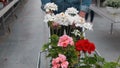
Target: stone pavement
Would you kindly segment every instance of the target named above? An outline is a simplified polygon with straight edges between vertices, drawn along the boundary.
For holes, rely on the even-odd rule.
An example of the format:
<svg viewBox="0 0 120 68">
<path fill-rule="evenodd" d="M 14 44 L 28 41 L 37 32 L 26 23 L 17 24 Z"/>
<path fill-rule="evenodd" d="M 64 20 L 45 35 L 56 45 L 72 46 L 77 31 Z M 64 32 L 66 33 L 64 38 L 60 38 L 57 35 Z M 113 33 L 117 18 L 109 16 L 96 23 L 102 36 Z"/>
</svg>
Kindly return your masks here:
<svg viewBox="0 0 120 68">
<path fill-rule="evenodd" d="M 43 23 L 43 18 L 44 14 L 40 8 L 40 0 L 25 0 L 25 4 L 24 2 L 16 12 L 18 17 L 18 19 L 16 19 L 12 20 L 12 24 L 13 22 L 11 29 L 12 30 L 10 34 L 4 41 L 0 42 L 0 68 L 37 68 L 38 59 L 39 53 L 41 50 L 41 46 L 42 48 L 43 43 L 47 42 L 49 40 L 47 40 L 49 36 L 49 31 L 47 27 L 47 24 Z M 120 57 L 120 28 L 120 24 L 115 24 L 114 26 L 114 30 L 112 36 L 109 32 L 110 28 L 110 24 L 109 21 L 104 19 L 97 15 L 95 17 L 93 31 L 87 31 L 86 37 L 91 41 L 94 42 L 99 53 L 108 60 L 115 60 L 119 55 Z M 11 19 L 7 21 L 11 21 Z M 44 61 L 41 62 L 44 63 Z"/>
</svg>

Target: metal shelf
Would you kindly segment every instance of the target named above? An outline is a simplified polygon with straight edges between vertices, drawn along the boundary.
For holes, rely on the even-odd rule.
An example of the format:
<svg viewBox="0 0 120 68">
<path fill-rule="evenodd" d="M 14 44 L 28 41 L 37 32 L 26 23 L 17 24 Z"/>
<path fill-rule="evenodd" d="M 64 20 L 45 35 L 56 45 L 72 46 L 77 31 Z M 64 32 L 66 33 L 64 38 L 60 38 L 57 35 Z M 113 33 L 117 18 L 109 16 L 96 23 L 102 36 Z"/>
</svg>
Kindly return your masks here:
<svg viewBox="0 0 120 68">
<path fill-rule="evenodd" d="M 6 22 L 7 18 L 11 17 L 9 16 L 15 13 L 14 12 L 18 6 L 20 1 L 21 0 L 14 0 L 10 2 L 10 3 L 0 10 L 0 35 L 5 35 L 6 33 L 6 32 L 10 31 L 9 27 L 7 25 L 9 24 L 5 24 L 5 20 Z M 16 15 L 15 16 L 16 18 Z"/>
</svg>

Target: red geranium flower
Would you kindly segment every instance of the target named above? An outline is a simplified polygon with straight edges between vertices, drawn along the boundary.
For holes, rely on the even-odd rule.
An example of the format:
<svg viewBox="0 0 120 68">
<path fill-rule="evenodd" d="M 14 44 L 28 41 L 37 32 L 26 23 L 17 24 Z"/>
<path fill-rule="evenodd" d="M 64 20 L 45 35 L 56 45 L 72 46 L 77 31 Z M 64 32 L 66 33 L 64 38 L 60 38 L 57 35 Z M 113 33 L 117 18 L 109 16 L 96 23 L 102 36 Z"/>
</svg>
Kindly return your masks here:
<svg viewBox="0 0 120 68">
<path fill-rule="evenodd" d="M 76 50 L 78 51 L 89 52 L 87 53 L 91 54 L 91 52 L 95 50 L 95 45 L 92 43 L 88 41 L 90 40 L 86 39 L 81 39 L 83 40 L 78 40 L 75 45 L 76 46 Z"/>
<path fill-rule="evenodd" d="M 94 43 L 89 43 L 88 53 L 91 54 L 92 51 L 95 51 L 95 47 Z"/>
<path fill-rule="evenodd" d="M 82 49 L 87 50 L 83 47 L 88 44 L 88 40 L 86 39 L 82 39 L 84 40 L 78 40 L 75 45 L 76 46 L 76 50 L 79 51 L 84 50 Z"/>
</svg>

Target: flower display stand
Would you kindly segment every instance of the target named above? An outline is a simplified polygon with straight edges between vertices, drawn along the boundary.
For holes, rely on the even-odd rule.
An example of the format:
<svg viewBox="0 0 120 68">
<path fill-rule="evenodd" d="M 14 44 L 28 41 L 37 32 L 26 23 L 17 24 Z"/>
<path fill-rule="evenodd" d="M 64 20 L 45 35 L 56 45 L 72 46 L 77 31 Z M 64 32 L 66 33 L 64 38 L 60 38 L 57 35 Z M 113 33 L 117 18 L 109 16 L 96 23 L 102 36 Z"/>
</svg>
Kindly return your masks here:
<svg viewBox="0 0 120 68">
<path fill-rule="evenodd" d="M 7 19 L 12 15 L 13 15 L 17 18 L 16 14 L 15 13 L 16 8 L 17 9 L 20 4 L 20 0 L 12 0 L 10 3 L 0 10 L 0 22 L 1 20 L 0 25 L 0 36 L 6 35 L 7 32 L 10 32 L 9 24 L 7 23 L 6 22 Z"/>
<path fill-rule="evenodd" d="M 52 12 L 50 11 L 55 11 L 57 7 L 54 3 L 48 3 L 45 8 L 47 10 L 45 11 L 49 13 L 50 14 L 46 14 L 45 17 L 44 22 L 47 23 L 48 23 L 49 27 L 53 29 L 49 31 L 52 32 L 49 38 L 49 41 L 43 45 L 42 49 L 42 53 L 41 51 L 38 58 L 38 64 L 37 68 L 115 68 L 119 65 L 118 62 L 110 62 L 106 63 L 105 59 L 102 57 L 100 55 L 96 49 L 96 48 L 95 44 L 86 38 L 85 33 L 86 30 L 93 30 L 92 27 L 93 25 L 90 23 L 85 21 L 85 19 L 79 16 L 78 13 L 77 9 L 73 8 L 74 7 L 66 8 L 68 9 L 64 12 L 58 13 L 60 14 L 55 14 Z M 66 27 L 67 28 L 62 30 L 62 32 L 58 30 L 61 30 L 62 26 Z M 54 9 L 52 8 L 50 7 L 54 7 Z M 60 35 L 58 34 L 63 33 Z M 69 28 L 70 26 L 71 28 L 71 29 Z M 63 31 L 65 30 L 65 32 Z M 70 29 L 67 29 L 68 28 Z"/>
<path fill-rule="evenodd" d="M 93 26 L 90 22 L 86 22 L 84 17 L 79 16 L 78 12 L 80 12 L 75 8 L 74 7 L 66 8 L 68 9 L 64 12 L 60 12 L 62 13 L 55 14 L 52 12 L 50 11 L 56 11 L 57 9 L 57 5 L 53 3 L 47 3 L 44 8 L 48 14 L 45 15 L 44 22 L 47 23 L 48 23 L 48 27 L 50 27 L 50 31 L 51 35 L 49 38 L 49 41 L 43 45 L 42 50 L 40 53 L 38 64 L 38 68 L 84 68 L 89 67 L 89 68 L 94 66 L 96 67 L 95 63 L 96 64 L 97 63 L 99 55 L 97 51 L 95 51 L 96 48 L 94 43 L 90 42 L 85 36 L 85 31 L 88 30 L 92 30 L 92 26 Z"/>
</svg>

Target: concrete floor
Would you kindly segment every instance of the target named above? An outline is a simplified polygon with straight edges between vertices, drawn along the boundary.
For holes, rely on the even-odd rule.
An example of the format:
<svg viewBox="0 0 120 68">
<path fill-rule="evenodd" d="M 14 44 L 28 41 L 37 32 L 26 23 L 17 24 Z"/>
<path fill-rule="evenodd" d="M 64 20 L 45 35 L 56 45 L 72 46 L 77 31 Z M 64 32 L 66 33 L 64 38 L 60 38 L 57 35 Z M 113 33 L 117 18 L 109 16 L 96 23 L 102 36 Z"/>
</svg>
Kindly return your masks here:
<svg viewBox="0 0 120 68">
<path fill-rule="evenodd" d="M 39 53 L 43 44 L 44 43 L 48 41 L 47 38 L 48 40 L 49 31 L 47 27 L 47 24 L 43 23 L 43 18 L 44 14 L 40 8 L 40 0 L 25 0 L 25 4 L 24 2 L 16 12 L 18 17 L 18 19 L 11 20 L 13 19 L 8 20 L 8 22 L 12 20 L 12 31 L 10 34 L 4 41 L 0 42 L 0 68 L 37 68 L 37 65 Z M 115 24 L 114 26 L 114 30 L 112 36 L 109 32 L 110 28 L 110 24 L 109 21 L 104 19 L 97 15 L 95 17 L 94 24 L 94 28 L 93 26 L 94 31 L 88 31 L 86 35 L 89 40 L 95 43 L 96 47 L 98 51 L 102 56 L 108 60 L 115 60 L 119 55 L 120 57 L 120 35 L 120 24 Z"/>
<path fill-rule="evenodd" d="M 37 65 L 39 53 L 41 50 L 41 46 L 42 46 L 44 42 L 45 44 L 47 37 L 48 39 L 48 32 L 47 34 L 48 30 L 47 31 L 46 33 L 46 25 L 42 22 L 43 18 L 43 13 L 40 9 L 40 0 L 25 0 L 23 4 L 24 5 L 21 5 L 19 9 L 16 11 L 18 18 L 19 19 L 13 19 L 15 20 L 11 19 L 10 18 L 10 22 L 12 20 L 12 22 L 13 24 L 11 29 L 12 31 L 9 36 L 5 39 L 3 40 L 5 41 L 0 42 L 0 68 L 37 68 Z"/>
<path fill-rule="evenodd" d="M 115 61 L 120 55 L 120 26 L 119 28 L 120 24 L 120 23 L 118 23 L 114 24 L 113 34 L 110 34 L 110 21 L 103 18 L 97 15 L 96 14 L 94 21 L 93 31 L 89 31 L 85 34 L 87 34 L 87 38 L 91 41 L 95 43 L 97 49 L 101 56 L 103 56 L 106 60 L 111 61 Z"/>
</svg>

